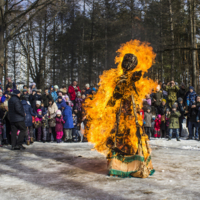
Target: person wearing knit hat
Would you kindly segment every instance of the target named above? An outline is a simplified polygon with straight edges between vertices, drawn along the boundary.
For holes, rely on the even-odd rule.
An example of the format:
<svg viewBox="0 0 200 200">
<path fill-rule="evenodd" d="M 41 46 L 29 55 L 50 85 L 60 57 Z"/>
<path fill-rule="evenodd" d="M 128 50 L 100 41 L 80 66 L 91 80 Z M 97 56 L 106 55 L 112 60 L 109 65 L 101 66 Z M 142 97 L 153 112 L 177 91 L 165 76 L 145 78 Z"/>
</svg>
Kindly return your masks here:
<svg viewBox="0 0 200 200">
<path fill-rule="evenodd" d="M 176 133 L 176 137 L 177 141 L 180 141 L 179 136 L 179 118 L 181 115 L 182 114 L 178 111 L 177 110 L 177 104 L 174 103 L 172 106 L 172 113 L 167 116 L 168 117 L 170 122 L 169 127 L 169 136 L 168 140 L 171 140 L 172 136 L 173 131 L 174 132 Z"/>
<path fill-rule="evenodd" d="M 59 96 L 57 100 L 57 105 L 58 109 L 62 110 L 62 108 L 61 104 L 64 103 L 66 104 L 62 97 L 63 96 Z"/>
<path fill-rule="evenodd" d="M 51 92 L 52 99 L 53 97 L 54 102 L 56 102 L 58 98 L 58 94 L 57 93 L 58 89 L 59 89 L 57 85 L 54 86 L 54 90 L 55 91 Z"/>
<path fill-rule="evenodd" d="M 36 102 L 37 103 L 35 104 L 40 106 L 41 105 L 41 101 L 37 100 Z"/>
<path fill-rule="evenodd" d="M 193 102 L 194 104 L 197 96 L 197 95 L 195 91 L 193 86 L 190 86 L 189 88 L 189 92 L 186 98 L 187 99 L 186 102 L 187 102 L 187 106 L 192 106 Z"/>
<path fill-rule="evenodd" d="M 25 116 L 25 114 L 23 106 L 20 100 L 20 91 L 18 90 L 13 90 L 13 92 L 9 101 L 8 102 L 8 110 L 10 119 L 11 127 L 11 134 L 12 150 L 16 150 L 25 149 L 22 144 L 23 144 L 25 135 L 26 133 Z M 17 139 L 17 137 L 16 137 L 19 130 L 20 132 Z"/>
<path fill-rule="evenodd" d="M 178 99 L 178 103 L 182 102 L 183 100 L 180 96 Z"/>
<path fill-rule="evenodd" d="M 55 125 L 56 137 L 57 143 L 61 143 L 63 141 L 61 140 L 63 136 L 63 125 L 65 122 L 63 119 L 61 111 L 62 110 L 58 110 L 56 113 L 56 119 L 55 117 L 56 121 L 56 127 Z"/>
</svg>

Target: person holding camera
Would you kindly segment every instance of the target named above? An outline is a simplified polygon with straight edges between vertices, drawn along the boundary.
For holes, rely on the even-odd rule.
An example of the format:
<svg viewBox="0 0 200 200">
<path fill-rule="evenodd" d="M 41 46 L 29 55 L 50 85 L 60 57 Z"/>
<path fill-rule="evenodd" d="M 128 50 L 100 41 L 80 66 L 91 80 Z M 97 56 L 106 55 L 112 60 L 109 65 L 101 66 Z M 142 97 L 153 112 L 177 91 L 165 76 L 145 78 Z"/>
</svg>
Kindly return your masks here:
<svg viewBox="0 0 200 200">
<path fill-rule="evenodd" d="M 171 82 L 167 84 L 166 89 L 166 90 L 168 93 L 168 104 L 171 109 L 172 107 L 172 106 L 177 100 L 177 92 L 178 92 L 180 88 L 177 86 L 176 86 L 174 81 L 171 81 Z"/>
</svg>

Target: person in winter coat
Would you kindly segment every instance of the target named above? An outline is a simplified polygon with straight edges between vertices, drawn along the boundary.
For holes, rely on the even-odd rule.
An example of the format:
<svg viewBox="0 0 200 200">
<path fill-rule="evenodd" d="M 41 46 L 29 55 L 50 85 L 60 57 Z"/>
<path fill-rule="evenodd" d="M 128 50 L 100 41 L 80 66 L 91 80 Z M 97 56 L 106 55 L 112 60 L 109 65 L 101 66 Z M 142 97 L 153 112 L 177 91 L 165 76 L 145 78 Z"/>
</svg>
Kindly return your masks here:
<svg viewBox="0 0 200 200">
<path fill-rule="evenodd" d="M 158 112 L 161 116 L 161 127 L 160 125 L 161 133 L 161 138 L 166 138 L 167 130 L 168 128 L 166 126 L 166 118 L 167 120 L 166 116 L 166 112 L 168 107 L 166 104 L 166 101 L 163 97 L 160 107 L 158 108 Z"/>
<path fill-rule="evenodd" d="M 37 109 L 37 117 L 35 119 L 36 122 L 40 122 L 42 125 L 43 114 L 41 109 Z M 42 137 L 42 126 L 37 128 L 36 127 L 37 137 L 37 141 L 40 142 Z"/>
<path fill-rule="evenodd" d="M 89 84 L 86 84 L 85 87 L 85 94 L 86 98 L 88 95 L 92 95 L 92 89 L 91 89 Z"/>
<path fill-rule="evenodd" d="M 11 97 L 8 91 L 5 91 L 4 95 L 2 96 L 1 101 L 3 103 L 7 100 L 8 101 Z"/>
<path fill-rule="evenodd" d="M 64 127 L 64 141 L 68 142 L 72 142 L 72 128 L 74 128 L 73 122 L 72 111 L 71 107 L 69 106 L 64 102 L 63 102 L 61 106 L 63 111 L 63 118 L 65 122 Z"/>
<path fill-rule="evenodd" d="M 162 89 L 163 97 L 166 101 L 167 103 L 168 95 L 168 94 L 166 90 L 166 84 L 164 82 L 162 85 Z"/>
<path fill-rule="evenodd" d="M 168 140 L 171 140 L 173 131 L 175 131 L 176 135 L 177 142 L 178 141 L 180 141 L 179 136 L 179 118 L 181 115 L 179 111 L 177 111 L 177 107 L 178 106 L 174 105 L 172 106 L 172 110 L 171 114 L 170 112 L 168 116 L 170 124 L 169 122 L 169 136 Z"/>
<path fill-rule="evenodd" d="M 37 110 L 40 109 L 42 112 L 43 116 L 47 114 L 47 111 L 43 108 L 45 107 L 41 106 L 41 101 L 37 100 L 36 103 L 36 105 L 34 109 L 33 107 L 33 111 L 35 115 L 35 117 L 41 117 L 41 115 L 39 115 Z"/>
<path fill-rule="evenodd" d="M 155 118 L 154 132 L 154 137 L 157 138 L 157 137 L 160 138 L 161 137 L 160 133 L 161 119 L 161 115 L 158 115 L 156 119 Z"/>
<path fill-rule="evenodd" d="M 73 123 L 74 127 L 72 130 L 72 133 L 73 141 L 77 142 L 79 138 L 78 129 L 78 124 L 79 126 L 78 121 L 78 115 L 77 117 L 78 111 L 76 107 L 75 107 L 72 115 L 73 119 Z"/>
<path fill-rule="evenodd" d="M 23 99 L 27 101 L 29 101 L 29 95 L 27 89 L 23 89 L 21 97 L 21 99 Z"/>
<path fill-rule="evenodd" d="M 12 150 L 16 150 L 25 149 L 22 144 L 23 144 L 25 135 L 26 133 L 25 117 L 25 113 L 23 107 L 23 106 L 20 100 L 20 91 L 18 90 L 14 90 L 12 95 L 9 101 L 8 102 L 8 107 L 10 120 L 11 126 L 11 134 L 12 146 Z M 17 135 L 18 129 L 20 132 L 17 139 Z"/>
<path fill-rule="evenodd" d="M 163 95 L 161 90 L 160 89 L 160 85 L 158 85 L 157 87 L 157 91 L 158 92 L 154 93 L 153 98 L 153 104 L 157 112 L 158 115 L 158 109 L 161 104 L 161 100 L 163 99 Z"/>
<path fill-rule="evenodd" d="M 4 115 L 2 119 L 4 124 L 5 124 L 6 130 L 6 139 L 5 143 L 11 145 L 11 125 L 9 116 L 8 107 L 8 101 L 6 101 L 3 103 L 4 109 Z"/>
<path fill-rule="evenodd" d="M 42 96 L 42 101 L 44 105 L 45 110 L 47 110 L 49 105 L 49 101 L 52 101 L 53 99 L 51 95 L 50 96 L 49 92 L 47 87 L 45 90 L 45 92 Z"/>
<path fill-rule="evenodd" d="M 185 84 L 183 82 L 180 86 L 180 89 L 177 93 L 177 99 L 180 98 L 184 99 L 183 100 L 183 106 L 184 105 L 187 105 L 185 103 L 187 102 L 185 101 L 184 100 L 185 100 L 186 92 Z"/>
<path fill-rule="evenodd" d="M 55 121 L 56 113 L 58 110 L 57 104 L 52 100 L 50 102 L 49 100 L 48 112 L 47 110 L 47 115 L 49 118 L 49 132 L 47 134 L 47 141 L 50 142 L 51 140 L 51 134 L 53 134 L 54 141 L 56 141 L 56 134 L 55 129 L 56 123 Z"/>
<path fill-rule="evenodd" d="M 3 94 L 3 93 L 1 89 L 0 90 L 0 103 L 4 103 L 1 101 Z"/>
<path fill-rule="evenodd" d="M 183 102 L 183 100 L 180 96 L 178 99 L 178 110 L 181 114 L 181 116 L 179 118 L 180 134 L 181 137 L 182 130 L 183 124 L 182 126 L 183 122 L 185 113 L 186 113 L 185 108 Z"/>
<path fill-rule="evenodd" d="M 33 94 L 32 93 L 34 89 L 36 92 L 37 87 L 36 89 L 36 83 L 33 82 L 30 87 L 29 90 L 29 94 Z"/>
<path fill-rule="evenodd" d="M 149 94 L 147 94 L 145 99 L 142 101 L 146 101 L 149 106 L 151 106 L 151 98 Z"/>
<path fill-rule="evenodd" d="M 16 90 L 17 88 L 15 83 L 13 82 L 12 81 L 10 77 L 8 79 L 7 77 L 8 84 L 7 82 L 6 89 L 7 91 L 7 88 L 11 88 L 12 90 Z"/>
<path fill-rule="evenodd" d="M 196 129 L 195 134 L 195 138 L 197 141 L 199 137 L 198 130 L 199 125 L 197 121 L 198 111 L 200 107 L 200 98 L 198 95 L 197 100 L 195 103 L 194 101 L 192 105 L 188 107 L 188 117 L 189 121 L 188 123 L 189 137 L 186 139 L 190 140 L 188 139 L 193 139 L 194 135 L 193 130 L 193 126 Z"/>
<path fill-rule="evenodd" d="M 56 102 L 58 97 L 57 93 L 59 88 L 57 85 L 54 86 L 54 90 L 55 91 L 51 92 L 52 99 L 53 97 L 54 102 Z"/>
<path fill-rule="evenodd" d="M 61 108 L 62 103 L 66 103 L 65 102 L 62 97 L 63 96 L 59 96 L 57 100 L 57 106 L 59 110 L 62 110 L 62 106 Z"/>
<path fill-rule="evenodd" d="M 55 125 L 56 137 L 57 143 L 61 143 L 62 140 L 61 140 L 63 136 L 63 124 L 65 124 L 65 121 L 63 119 L 62 114 L 60 110 L 57 110 L 56 115 L 56 119 L 55 117 L 56 121 L 56 127 Z"/>
<path fill-rule="evenodd" d="M 194 87 L 190 86 L 189 88 L 189 92 L 187 96 L 187 106 L 190 106 L 194 104 L 192 103 L 196 103 L 195 102 L 197 95 L 195 91 L 194 92 Z"/>
<path fill-rule="evenodd" d="M 35 115 L 35 114 L 32 109 L 30 105 L 27 102 L 26 98 L 23 98 L 22 100 L 22 104 L 24 109 L 25 115 L 25 124 L 27 128 L 26 133 L 26 139 L 27 145 L 30 145 L 30 143 L 33 143 L 33 128 L 32 117 L 36 116 Z"/>
<path fill-rule="evenodd" d="M 168 93 L 168 104 L 171 109 L 172 107 L 172 106 L 177 100 L 177 92 L 179 91 L 179 87 L 175 85 L 174 81 L 172 81 L 166 86 L 166 90 Z"/>
<path fill-rule="evenodd" d="M 81 92 L 80 88 L 78 87 L 80 86 L 78 86 L 76 81 L 73 81 L 73 84 L 69 86 L 68 91 L 69 96 L 70 94 L 70 99 L 74 104 L 75 99 L 77 95 L 78 90 L 80 92 Z"/>
<path fill-rule="evenodd" d="M 144 117 L 144 123 L 145 121 L 144 125 L 145 131 L 148 136 L 148 137 L 150 141 L 151 132 L 150 128 L 151 130 L 151 119 L 152 121 L 151 107 L 148 107 L 147 110 L 147 112 L 145 112 Z"/>
<path fill-rule="evenodd" d="M 36 101 L 36 91 L 37 90 L 33 89 L 31 94 L 29 96 L 29 101 L 31 105 L 32 108 L 35 108 L 36 103 L 35 105 Z"/>
</svg>

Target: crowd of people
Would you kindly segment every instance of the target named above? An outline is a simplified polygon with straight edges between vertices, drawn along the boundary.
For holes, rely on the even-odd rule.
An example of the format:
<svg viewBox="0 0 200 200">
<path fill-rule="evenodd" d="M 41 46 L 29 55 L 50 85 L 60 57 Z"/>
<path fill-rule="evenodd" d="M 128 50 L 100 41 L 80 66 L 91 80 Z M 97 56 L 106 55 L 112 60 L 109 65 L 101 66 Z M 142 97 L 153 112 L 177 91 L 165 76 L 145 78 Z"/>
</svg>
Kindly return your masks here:
<svg viewBox="0 0 200 200">
<path fill-rule="evenodd" d="M 46 88 L 42 93 L 42 89 L 37 89 L 35 82 L 29 87 L 24 84 L 22 92 L 18 90 L 16 84 L 9 78 L 4 92 L 0 82 L 0 146 L 7 145 L 11 145 L 13 150 L 26 149 L 23 145 L 25 142 L 28 146 L 36 141 L 41 142 L 55 142 L 59 143 L 64 142 L 81 142 L 85 139 L 82 133 L 87 121 L 83 111 L 83 103 L 89 94 L 92 99 L 97 91 L 97 87 L 91 87 L 87 83 L 82 91 L 75 80 L 68 88 L 64 86 L 60 88 L 57 85 Z M 157 87 L 151 94 L 147 94 L 145 99 L 143 101 L 143 106 L 140 110 L 138 106 L 138 112 L 143 116 L 143 120 L 145 131 L 149 138 L 168 138 L 170 141 L 174 136 L 179 142 L 181 136 L 184 119 L 187 119 L 187 125 L 189 133 L 188 139 L 192 139 L 199 140 L 200 114 L 200 95 L 197 95 L 193 87 L 192 86 L 187 90 L 183 82 L 179 87 L 173 80 L 167 84 L 160 82 Z"/>
<path fill-rule="evenodd" d="M 143 101 L 143 110 L 140 111 L 145 113 L 143 117 L 144 121 L 144 126 L 149 139 L 152 137 L 157 138 L 168 138 L 170 141 L 174 136 L 179 142 L 182 135 L 183 127 L 183 123 L 186 118 L 187 120 L 186 124 L 189 132 L 188 140 L 192 139 L 199 140 L 200 115 L 200 95 L 197 95 L 193 87 L 191 86 L 187 89 L 183 83 L 179 86 L 178 84 L 172 81 L 167 84 L 163 83 L 159 83 L 155 92 L 153 90 L 151 94 L 147 94 L 145 99 Z"/>
<path fill-rule="evenodd" d="M 90 95 L 90 99 L 96 93 L 97 89 L 96 87 L 92 87 L 88 84 L 86 84 L 84 89 L 81 91 L 75 80 L 68 88 L 64 85 L 61 89 L 56 85 L 45 89 L 43 93 L 41 89 L 37 89 L 36 84 L 32 83 L 30 87 L 24 85 L 22 91 L 18 90 L 16 84 L 9 78 L 4 92 L 0 82 L 0 146 L 7 145 L 11 145 L 13 150 L 26 149 L 23 145 L 25 142 L 28 146 L 36 141 L 41 142 L 55 142 L 59 143 L 64 142 L 75 142 L 82 141 L 87 138 L 83 137 L 82 131 L 84 128 L 86 122 L 86 118 L 83 113 L 83 104 L 87 96 Z"/>
</svg>

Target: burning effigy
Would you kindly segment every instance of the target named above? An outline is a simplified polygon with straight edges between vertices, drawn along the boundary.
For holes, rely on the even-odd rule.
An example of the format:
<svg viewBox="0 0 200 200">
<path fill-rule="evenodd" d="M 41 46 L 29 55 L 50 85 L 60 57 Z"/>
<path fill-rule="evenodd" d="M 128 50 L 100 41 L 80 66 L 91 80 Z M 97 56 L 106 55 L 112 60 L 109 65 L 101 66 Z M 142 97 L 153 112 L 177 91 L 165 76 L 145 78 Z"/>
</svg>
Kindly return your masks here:
<svg viewBox="0 0 200 200">
<path fill-rule="evenodd" d="M 99 152 L 105 155 L 107 159 L 108 171 L 108 175 L 122 177 L 136 177 L 145 178 L 154 173 L 151 158 L 151 150 L 149 146 L 149 142 L 148 137 L 145 133 L 143 125 L 143 119 L 139 112 L 146 94 L 150 94 L 152 90 L 157 87 L 157 83 L 146 77 L 144 75 L 152 65 L 156 56 L 149 44 L 141 42 L 137 40 L 131 41 L 121 45 L 121 48 L 117 52 L 117 56 L 114 63 L 119 64 L 117 68 L 106 71 L 100 76 L 99 89 L 94 98 L 88 98 L 85 103 L 84 107 L 87 114 L 87 121 L 86 134 L 88 141 L 94 144 L 94 148 Z"/>
</svg>

